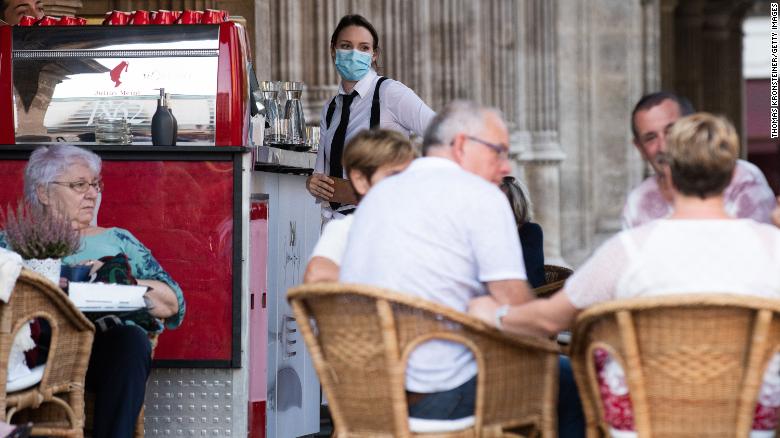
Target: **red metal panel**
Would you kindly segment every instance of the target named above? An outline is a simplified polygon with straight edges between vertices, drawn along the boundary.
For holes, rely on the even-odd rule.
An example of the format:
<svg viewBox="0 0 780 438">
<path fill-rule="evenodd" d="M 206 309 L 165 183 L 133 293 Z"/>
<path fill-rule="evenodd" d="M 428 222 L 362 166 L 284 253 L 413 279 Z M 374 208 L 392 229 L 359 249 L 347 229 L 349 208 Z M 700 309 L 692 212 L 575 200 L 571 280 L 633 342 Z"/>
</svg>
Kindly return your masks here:
<svg viewBox="0 0 780 438">
<path fill-rule="evenodd" d="M 249 102 L 246 65 L 247 55 L 243 28 L 232 22 L 220 23 L 219 42 L 219 58 L 216 106 L 216 133 L 215 146 L 243 146 L 248 144 L 248 122 L 247 118 L 248 110 L 247 106 Z"/>
<path fill-rule="evenodd" d="M 0 144 L 15 144 L 15 134 L 13 110 L 12 40 L 12 26 L 4 25 L 0 25 Z"/>
<path fill-rule="evenodd" d="M 24 168 L 27 162 L 26 160 L 0 160 L 0 187 L 3 187 L 0 191 L 0 210 L 1 208 L 4 212 L 9 204 L 15 206 L 17 201 L 23 197 L 23 178 Z M 4 224 L 0 224 L 0 228 L 4 228 Z"/>
<path fill-rule="evenodd" d="M 155 352 L 155 360 L 211 360 L 230 361 L 232 344 L 232 248 L 233 226 L 232 219 L 233 171 L 231 162 L 125 161 L 104 161 L 102 176 L 106 184 L 97 222 L 104 227 L 116 226 L 127 229 L 149 248 L 162 265 L 182 287 L 187 303 L 187 313 L 181 327 L 163 333 Z M 10 202 L 15 202 L 22 194 L 22 174 L 26 161 L 0 161 L 0 206 L 4 208 Z"/>
<path fill-rule="evenodd" d="M 266 401 L 249 402 L 249 432 L 248 434 L 249 438 L 266 438 Z"/>
<path fill-rule="evenodd" d="M 118 162 L 104 162 L 103 176 L 105 188 L 98 219 L 100 225 L 126 228 L 151 249 L 157 259 L 182 287 L 187 301 L 187 313 L 182 326 L 161 336 L 154 359 L 231 360 L 232 288 L 232 214 L 233 174 L 231 162 L 206 162 L 144 161 Z"/>
</svg>

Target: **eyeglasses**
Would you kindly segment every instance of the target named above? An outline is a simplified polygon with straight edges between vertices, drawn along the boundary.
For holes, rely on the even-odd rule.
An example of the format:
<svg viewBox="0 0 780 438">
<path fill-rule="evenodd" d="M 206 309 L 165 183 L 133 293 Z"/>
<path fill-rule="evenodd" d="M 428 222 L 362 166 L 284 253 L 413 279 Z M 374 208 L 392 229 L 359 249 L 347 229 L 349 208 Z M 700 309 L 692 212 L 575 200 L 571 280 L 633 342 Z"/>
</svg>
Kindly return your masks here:
<svg viewBox="0 0 780 438">
<path fill-rule="evenodd" d="M 92 183 L 89 183 L 85 181 L 66 182 L 52 181 L 51 184 L 55 184 L 68 187 L 77 193 L 82 194 L 86 193 L 90 187 L 94 188 L 96 192 L 101 193 L 104 187 L 104 184 L 102 180 L 99 180 Z"/>
<path fill-rule="evenodd" d="M 504 160 L 509 160 L 509 153 L 508 146 L 504 145 L 497 144 L 491 143 L 476 137 L 472 136 L 466 136 L 467 139 L 471 140 L 484 145 L 488 147 L 497 153 L 499 159 Z"/>
</svg>

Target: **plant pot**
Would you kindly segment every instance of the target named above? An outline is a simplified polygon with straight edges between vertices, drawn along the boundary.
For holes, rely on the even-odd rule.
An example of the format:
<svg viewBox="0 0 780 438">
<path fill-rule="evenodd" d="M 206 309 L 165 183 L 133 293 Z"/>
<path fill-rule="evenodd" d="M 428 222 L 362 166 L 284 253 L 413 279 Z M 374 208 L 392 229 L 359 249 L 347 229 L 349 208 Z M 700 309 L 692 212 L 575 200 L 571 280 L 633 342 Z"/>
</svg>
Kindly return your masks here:
<svg viewBox="0 0 780 438">
<path fill-rule="evenodd" d="M 59 287 L 59 283 L 61 268 L 61 259 L 46 258 L 48 259 L 24 259 L 23 262 L 26 267 L 42 275 Z"/>
</svg>

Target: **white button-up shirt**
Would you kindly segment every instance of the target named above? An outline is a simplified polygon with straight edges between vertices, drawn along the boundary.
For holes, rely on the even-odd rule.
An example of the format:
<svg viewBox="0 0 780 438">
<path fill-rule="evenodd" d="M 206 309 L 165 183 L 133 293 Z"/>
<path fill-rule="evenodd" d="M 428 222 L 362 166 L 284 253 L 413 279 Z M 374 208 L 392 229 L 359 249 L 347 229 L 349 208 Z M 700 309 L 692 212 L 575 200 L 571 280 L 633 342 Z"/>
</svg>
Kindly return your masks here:
<svg viewBox="0 0 780 438">
<path fill-rule="evenodd" d="M 383 83 L 380 89 L 380 113 L 379 128 L 393 130 L 409 136 L 413 133 L 421 137 L 435 114 L 412 90 L 400 82 L 388 78 Z M 375 88 L 379 77 L 376 72 L 372 69 L 359 81 L 355 85 L 354 89 L 358 94 L 354 99 L 350 107 L 350 115 L 345 137 L 345 146 L 354 135 L 365 129 L 369 129 L 372 103 Z M 340 84 L 335 108 L 328 128 L 326 123 L 327 109 L 331 101 L 330 98 L 325 104 L 321 112 L 320 140 L 318 153 L 314 173 L 330 174 L 330 147 L 341 117 L 343 95 L 347 94 Z M 323 205 L 323 216 L 332 217 L 332 211 L 326 201 Z"/>
</svg>

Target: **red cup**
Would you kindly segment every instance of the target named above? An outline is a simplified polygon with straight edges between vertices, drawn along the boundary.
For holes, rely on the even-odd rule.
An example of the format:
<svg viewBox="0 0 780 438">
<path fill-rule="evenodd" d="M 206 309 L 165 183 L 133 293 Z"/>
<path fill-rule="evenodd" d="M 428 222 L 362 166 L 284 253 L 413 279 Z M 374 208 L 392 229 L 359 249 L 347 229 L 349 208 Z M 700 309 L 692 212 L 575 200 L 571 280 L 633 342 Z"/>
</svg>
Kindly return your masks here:
<svg viewBox="0 0 780 438">
<path fill-rule="evenodd" d="M 122 11 L 115 10 L 110 12 L 104 20 L 102 25 L 127 25 L 130 18 L 130 14 Z"/>
<path fill-rule="evenodd" d="M 202 11 L 190 10 L 186 10 L 182 12 L 182 13 L 178 21 L 179 24 L 197 24 L 201 23 L 202 19 L 203 13 Z"/>
<path fill-rule="evenodd" d="M 158 10 L 153 14 L 152 19 L 152 24 L 160 25 L 164 25 L 173 24 L 174 20 L 174 17 L 171 11 L 167 10 Z"/>
<path fill-rule="evenodd" d="M 20 26 L 33 26 L 37 20 L 38 19 L 32 16 L 24 15 L 20 20 L 18 24 Z"/>
<path fill-rule="evenodd" d="M 87 25 L 88 21 L 86 18 L 80 17 L 74 17 L 77 19 L 78 23 L 78 25 L 83 26 Z"/>
<path fill-rule="evenodd" d="M 226 13 L 221 10 L 207 9 L 203 14 L 201 24 L 218 24 L 224 22 Z"/>
<path fill-rule="evenodd" d="M 146 25 L 150 24 L 150 16 L 149 11 L 143 10 L 136 10 L 133 14 L 130 20 L 130 24 L 135 25 Z"/>
<path fill-rule="evenodd" d="M 58 24 L 58 20 L 54 17 L 50 16 L 44 16 L 35 23 L 36 26 L 54 26 Z"/>
<path fill-rule="evenodd" d="M 68 16 L 62 16 L 58 21 L 57 25 L 62 26 L 75 26 L 80 24 L 78 19 L 76 17 Z"/>
<path fill-rule="evenodd" d="M 178 21 L 182 13 L 182 11 L 171 11 L 173 16 L 173 21 L 174 23 Z"/>
</svg>

